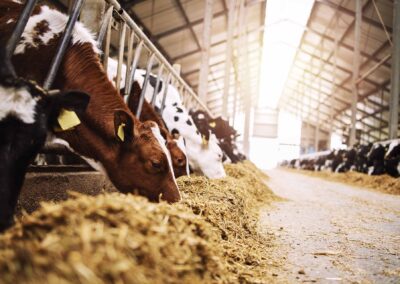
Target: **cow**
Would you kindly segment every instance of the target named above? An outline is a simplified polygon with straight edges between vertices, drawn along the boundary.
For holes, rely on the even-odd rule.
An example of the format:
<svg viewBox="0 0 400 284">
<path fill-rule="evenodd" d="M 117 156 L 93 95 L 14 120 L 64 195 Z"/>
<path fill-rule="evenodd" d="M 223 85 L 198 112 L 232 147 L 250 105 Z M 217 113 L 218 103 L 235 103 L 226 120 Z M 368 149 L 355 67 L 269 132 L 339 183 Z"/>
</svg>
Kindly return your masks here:
<svg viewBox="0 0 400 284">
<path fill-rule="evenodd" d="M 16 76 L 14 69 L 7 54 L 5 46 L 0 46 L 0 158 L 1 162 L 0 169 L 0 233 L 9 228 L 13 223 L 13 217 L 19 194 L 24 181 L 28 166 L 33 161 L 40 149 L 44 145 L 47 135 L 47 131 L 51 130 L 57 123 L 57 119 L 62 111 L 67 110 L 73 112 L 79 117 L 85 110 L 89 102 L 90 98 L 87 94 L 75 91 L 67 92 L 55 95 L 51 95 L 39 87 L 34 82 L 23 79 Z M 2 44 L 8 39 L 4 38 Z"/>
<path fill-rule="evenodd" d="M 390 143 L 388 150 L 386 152 L 384 157 L 385 171 L 390 175 L 397 178 L 400 177 L 400 141 L 398 140 Z"/>
<path fill-rule="evenodd" d="M 195 172 L 203 174 L 209 178 L 213 179 L 222 178 L 226 176 L 222 163 L 223 154 L 221 149 L 218 145 L 218 140 L 214 134 L 209 135 L 209 140 L 200 134 L 189 114 L 182 102 L 177 89 L 172 85 L 168 83 L 168 87 L 164 109 L 162 113 L 162 117 L 169 131 L 173 135 L 180 135 L 185 139 L 186 145 L 186 151 L 191 169 Z M 150 78 L 149 83 L 146 89 L 145 97 L 147 101 L 151 101 L 154 91 L 157 77 L 150 73 Z M 156 94 L 156 108 L 161 109 L 162 95 L 167 85 L 160 78 L 160 84 Z M 137 69 L 133 80 L 138 82 L 140 87 L 143 86 L 146 70 Z M 108 75 L 110 80 L 114 80 L 116 72 L 116 62 L 112 60 L 108 66 Z M 122 66 L 122 75 L 121 86 L 125 86 L 125 82 L 124 75 L 127 67 Z"/>
<path fill-rule="evenodd" d="M 340 173 L 349 172 L 347 171 L 354 170 L 355 168 L 355 166 L 354 166 L 356 158 L 357 152 L 355 148 L 352 148 L 346 151 L 345 151 L 344 155 L 343 162 L 339 164 L 337 168 L 336 167 L 335 172 Z"/>
<path fill-rule="evenodd" d="M 147 197 L 152 201 L 158 201 L 160 197 L 164 200 L 170 202 L 180 201 L 180 195 L 172 168 L 170 156 L 157 124 L 150 122 L 142 123 L 132 114 L 115 88 L 109 80 L 100 63 L 99 52 L 95 39 L 88 29 L 78 22 L 74 28 L 71 41 L 65 54 L 53 87 L 62 90 L 76 89 L 88 93 L 90 97 L 90 101 L 85 111 L 80 118 L 80 124 L 70 129 L 63 129 L 54 133 L 54 141 L 65 145 L 85 159 L 89 164 L 106 173 L 111 181 L 119 191 L 125 193 L 136 192 Z M 35 7 L 12 59 L 18 74 L 42 84 L 45 78 L 68 18 L 67 16 L 45 5 Z M 23 5 L 10 0 L 0 1 L 0 42 L 11 33 L 15 20 L 21 12 Z"/>
<path fill-rule="evenodd" d="M 178 135 L 174 137 L 169 133 L 164 122 L 161 117 L 148 102 L 144 101 L 142 111 L 140 118 L 141 121 L 146 121 L 148 120 L 156 122 L 160 129 L 162 135 L 167 141 L 167 147 L 170 152 L 175 175 L 177 177 L 189 174 L 189 163 L 187 159 L 185 143 L 183 137 Z M 124 99 L 130 110 L 135 114 L 139 103 L 141 88 L 139 84 L 135 81 L 132 87 L 131 93 L 125 96 Z M 111 82 L 116 86 L 116 81 L 118 62 L 112 58 L 108 58 L 108 67 L 107 74 Z M 125 94 L 125 83 L 126 65 L 123 63 L 122 68 L 121 85 L 122 87 L 120 91 L 121 95 Z M 155 85 L 154 77 L 152 75 L 150 79 L 150 84 Z M 137 71 L 139 74 L 143 73 L 142 69 Z"/>
<path fill-rule="evenodd" d="M 171 154 L 172 163 L 174 170 L 175 176 L 178 177 L 185 175 L 189 175 L 189 163 L 186 156 L 186 148 L 184 144 L 184 140 L 182 136 L 176 137 L 175 138 L 169 133 L 165 124 L 161 117 L 146 100 L 144 100 L 141 113 L 140 120 L 143 121 L 147 121 L 147 120 L 156 122 L 160 129 L 162 135 L 166 141 L 166 145 Z M 133 85 L 132 92 L 128 97 L 127 102 L 129 109 L 134 113 L 135 113 L 139 104 L 141 88 L 136 80 Z"/>
<path fill-rule="evenodd" d="M 385 173 L 385 166 L 384 159 L 386 151 L 386 147 L 379 143 L 378 143 L 374 145 L 373 146 L 367 156 L 368 162 L 367 160 L 368 170 L 368 174 L 371 175 L 381 175 Z"/>
<path fill-rule="evenodd" d="M 221 117 L 211 118 L 208 113 L 202 110 L 195 111 L 191 111 L 189 112 L 197 128 L 202 135 L 208 139 L 209 133 L 214 133 L 219 141 L 218 143 L 222 150 L 228 157 L 231 162 L 234 163 L 245 160 L 247 158 L 242 154 L 240 153 L 235 143 L 235 140 L 238 135 L 236 131 L 230 126 L 228 122 Z"/>
</svg>

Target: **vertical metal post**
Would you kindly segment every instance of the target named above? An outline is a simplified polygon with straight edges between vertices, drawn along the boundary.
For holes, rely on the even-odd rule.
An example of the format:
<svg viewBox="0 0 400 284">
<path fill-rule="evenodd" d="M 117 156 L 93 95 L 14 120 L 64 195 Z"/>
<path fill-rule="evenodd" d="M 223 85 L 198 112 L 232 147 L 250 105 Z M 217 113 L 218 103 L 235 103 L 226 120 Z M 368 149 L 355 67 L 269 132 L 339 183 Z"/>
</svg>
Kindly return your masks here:
<svg viewBox="0 0 400 284">
<path fill-rule="evenodd" d="M 389 139 L 396 139 L 398 136 L 398 126 L 399 104 L 400 80 L 400 0 L 394 0 L 393 30 L 393 38 L 392 57 L 391 90 L 389 108 Z"/>
<path fill-rule="evenodd" d="M 356 116 L 357 112 L 358 92 L 358 88 L 357 81 L 359 76 L 360 58 L 360 45 L 361 35 L 362 13 L 362 0 L 356 0 L 355 28 L 354 35 L 354 53 L 353 60 L 352 93 L 351 116 L 350 137 L 349 146 L 353 146 L 356 142 Z"/>
<path fill-rule="evenodd" d="M 233 37 L 235 12 L 236 0 L 229 0 L 228 13 L 227 31 L 226 54 L 225 68 L 224 81 L 224 90 L 223 99 L 222 112 L 222 116 L 226 119 L 228 115 L 228 103 L 230 87 L 230 75 L 232 56 Z"/>
<path fill-rule="evenodd" d="M 127 26 L 125 22 L 121 22 L 120 25 L 120 32 L 119 45 L 118 62 L 117 71 L 116 86 L 117 90 L 120 90 L 121 74 L 124 56 L 125 47 L 125 43 L 126 31 Z"/>
<path fill-rule="evenodd" d="M 204 3 L 205 3 L 203 29 L 203 34 L 201 50 L 201 62 L 199 78 L 198 94 L 200 99 L 206 104 L 208 83 L 209 65 L 210 44 L 211 40 L 211 32 L 213 12 L 213 4 L 214 0 L 205 0 Z"/>
<path fill-rule="evenodd" d="M 164 65 L 161 63 L 158 70 L 157 78 L 151 101 L 151 104 L 154 108 L 156 100 L 156 99 L 158 92 L 158 91 L 160 84 L 163 71 Z"/>
<path fill-rule="evenodd" d="M 106 39 L 104 43 L 103 44 L 104 53 L 103 56 L 103 66 L 104 70 L 108 70 L 108 60 L 110 51 L 111 37 L 111 31 L 113 20 L 112 13 L 111 11 L 111 16 L 109 21 L 107 25 L 106 33 L 105 37 Z"/>
<path fill-rule="evenodd" d="M 86 27 L 94 33 L 96 33 L 100 29 L 101 21 L 103 17 L 105 6 L 105 1 L 101 0 L 86 0 L 83 6 L 80 18 L 80 21 L 83 22 Z"/>
<path fill-rule="evenodd" d="M 134 76 L 137 66 L 141 53 L 142 47 L 143 49 L 144 42 L 145 41 L 141 40 L 136 48 L 134 58 L 131 67 L 131 73 L 129 77 L 127 78 L 126 79 L 126 93 L 129 94 L 131 93 L 131 89 L 134 81 Z"/>
<path fill-rule="evenodd" d="M 249 156 L 250 148 L 250 132 L 251 110 L 251 99 L 249 81 L 250 80 L 249 75 L 249 60 L 248 56 L 249 50 L 248 45 L 247 22 L 247 7 L 243 4 L 243 29 L 244 51 L 244 57 L 245 72 L 243 78 L 246 87 L 244 88 L 249 92 L 244 95 L 244 106 L 245 118 L 244 125 L 243 144 L 243 148 L 245 155 Z"/>
<path fill-rule="evenodd" d="M 59 43 L 58 44 L 57 51 L 51 63 L 49 72 L 44 82 L 43 87 L 45 89 L 50 89 L 55 79 L 57 72 L 62 61 L 68 44 L 69 44 L 72 34 L 72 32 L 80 14 L 84 0 L 76 0 L 74 3 L 73 9 L 70 15 L 63 34 Z"/>
<path fill-rule="evenodd" d="M 145 95 L 152 68 L 154 59 L 155 58 L 155 54 L 153 52 L 150 57 L 147 65 L 146 72 L 140 96 L 140 98 L 136 113 L 137 118 L 140 119 L 140 117 L 143 105 L 145 99 Z"/>
</svg>

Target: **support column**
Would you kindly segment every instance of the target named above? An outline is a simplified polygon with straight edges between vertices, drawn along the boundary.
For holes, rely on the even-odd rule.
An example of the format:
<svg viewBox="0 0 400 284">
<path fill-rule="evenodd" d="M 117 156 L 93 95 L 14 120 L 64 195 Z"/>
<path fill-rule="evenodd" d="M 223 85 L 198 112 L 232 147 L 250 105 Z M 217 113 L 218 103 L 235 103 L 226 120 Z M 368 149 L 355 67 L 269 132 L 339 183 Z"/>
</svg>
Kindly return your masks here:
<svg viewBox="0 0 400 284">
<path fill-rule="evenodd" d="M 243 145 L 243 149 L 246 155 L 249 156 L 250 148 L 250 133 L 251 111 L 251 99 L 249 81 L 249 71 L 248 48 L 247 24 L 247 8 L 245 5 L 245 1 L 243 0 L 240 8 L 244 10 L 242 11 L 243 15 L 243 19 L 242 34 L 244 46 L 244 63 L 245 71 L 242 77 L 243 79 L 246 92 L 243 97 L 244 101 L 244 109 L 245 115 L 244 126 Z M 243 61 L 243 54 L 242 59 Z"/>
<path fill-rule="evenodd" d="M 226 55 L 225 69 L 224 80 L 224 90 L 223 99 L 222 112 L 222 116 L 226 119 L 228 115 L 228 106 L 230 86 L 230 74 L 232 58 L 233 35 L 235 19 L 235 12 L 236 0 L 230 0 L 229 2 L 228 11 L 227 32 Z"/>
<path fill-rule="evenodd" d="M 394 0 L 393 30 L 393 36 L 392 59 L 391 87 L 390 101 L 389 106 L 389 139 L 396 139 L 398 136 L 398 126 L 399 104 L 400 80 L 400 0 Z"/>
<path fill-rule="evenodd" d="M 80 21 L 84 23 L 85 26 L 91 30 L 91 32 L 95 34 L 99 31 L 102 18 L 104 13 L 105 7 L 105 1 L 101 0 L 85 0 L 80 17 Z"/>
<path fill-rule="evenodd" d="M 361 35 L 362 13 L 362 0 L 356 0 L 355 28 L 354 43 L 353 69 L 352 84 L 352 93 L 351 116 L 351 120 L 349 146 L 353 146 L 356 142 L 356 119 L 358 96 L 358 88 L 357 81 L 359 77 L 360 57 L 360 45 Z"/>
<path fill-rule="evenodd" d="M 209 74 L 209 58 L 210 50 L 211 34 L 213 11 L 213 4 L 214 0 L 205 0 L 204 18 L 203 27 L 203 33 L 201 51 L 201 62 L 199 78 L 198 94 L 201 101 L 207 103 L 208 74 Z"/>
</svg>

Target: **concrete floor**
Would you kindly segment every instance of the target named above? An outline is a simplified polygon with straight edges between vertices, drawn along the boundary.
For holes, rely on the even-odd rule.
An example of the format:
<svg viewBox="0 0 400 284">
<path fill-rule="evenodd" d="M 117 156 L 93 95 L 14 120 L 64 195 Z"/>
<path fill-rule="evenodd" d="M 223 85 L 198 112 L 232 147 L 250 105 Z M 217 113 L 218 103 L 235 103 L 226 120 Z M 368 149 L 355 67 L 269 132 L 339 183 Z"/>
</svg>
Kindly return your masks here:
<svg viewBox="0 0 400 284">
<path fill-rule="evenodd" d="M 273 170 L 266 172 L 270 177 L 268 184 L 277 195 L 287 200 L 274 203 L 272 208 L 262 209 L 260 222 L 262 231 L 276 236 L 277 244 L 270 253 L 272 260 L 272 271 L 277 283 L 315 282 L 320 283 L 400 283 L 400 196 L 390 195 L 345 185 L 281 170 Z"/>
</svg>

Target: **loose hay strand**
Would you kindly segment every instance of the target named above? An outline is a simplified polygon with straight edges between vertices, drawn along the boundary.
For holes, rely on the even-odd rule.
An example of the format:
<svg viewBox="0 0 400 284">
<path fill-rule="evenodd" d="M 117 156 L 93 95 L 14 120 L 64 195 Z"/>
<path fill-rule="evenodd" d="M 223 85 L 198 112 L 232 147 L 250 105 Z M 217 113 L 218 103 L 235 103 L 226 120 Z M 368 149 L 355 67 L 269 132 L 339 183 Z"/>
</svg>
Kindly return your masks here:
<svg viewBox="0 0 400 284">
<path fill-rule="evenodd" d="M 226 166 L 227 178 L 216 180 L 195 176 L 178 178 L 178 183 L 182 191 L 183 202 L 172 205 L 164 203 L 157 204 L 151 203 L 141 197 L 116 193 L 104 194 L 94 197 L 74 193 L 69 200 L 58 204 L 46 203 L 37 211 L 30 215 L 25 215 L 16 225 L 0 237 L 0 283 L 201 283 L 268 283 L 268 266 L 265 253 L 272 240 L 268 239 L 258 233 L 258 208 L 276 198 L 263 182 L 267 177 L 249 162 Z"/>
</svg>

